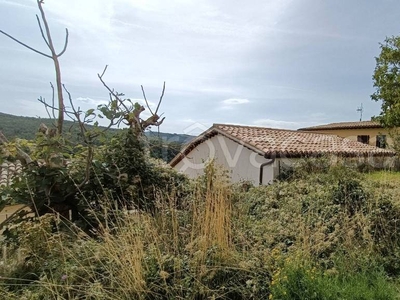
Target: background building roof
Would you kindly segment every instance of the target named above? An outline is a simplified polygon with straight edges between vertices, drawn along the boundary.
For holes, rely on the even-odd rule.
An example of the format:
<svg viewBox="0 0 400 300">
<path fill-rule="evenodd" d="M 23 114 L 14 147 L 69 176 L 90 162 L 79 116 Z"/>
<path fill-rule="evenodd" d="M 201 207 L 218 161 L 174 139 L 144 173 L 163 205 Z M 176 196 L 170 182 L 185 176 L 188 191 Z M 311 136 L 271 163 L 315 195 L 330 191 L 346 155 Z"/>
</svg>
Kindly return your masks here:
<svg viewBox="0 0 400 300">
<path fill-rule="evenodd" d="M 376 128 L 383 128 L 381 124 L 379 122 L 373 121 L 360 121 L 356 122 L 343 122 L 333 123 L 315 126 L 297 129 L 300 131 L 310 131 L 325 130 L 329 130 L 350 129 L 355 129 Z"/>
</svg>

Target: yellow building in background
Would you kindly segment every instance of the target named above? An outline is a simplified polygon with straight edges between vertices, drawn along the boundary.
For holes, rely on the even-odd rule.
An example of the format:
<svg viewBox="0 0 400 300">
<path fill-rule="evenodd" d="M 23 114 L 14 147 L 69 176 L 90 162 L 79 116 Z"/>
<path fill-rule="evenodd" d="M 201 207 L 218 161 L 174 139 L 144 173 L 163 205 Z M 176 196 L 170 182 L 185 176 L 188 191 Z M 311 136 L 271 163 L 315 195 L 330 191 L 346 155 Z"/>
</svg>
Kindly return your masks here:
<svg viewBox="0 0 400 300">
<path fill-rule="evenodd" d="M 387 129 L 383 128 L 379 122 L 371 121 L 361 121 L 357 122 L 347 122 L 333 123 L 322 125 L 298 129 L 300 131 L 314 132 L 337 135 L 337 136 L 349 139 L 381 148 L 386 148 L 391 145 L 392 145 L 392 141 L 390 137 Z"/>
<path fill-rule="evenodd" d="M 25 205 L 19 204 L 14 204 L 16 205 L 11 205 L 7 206 L 2 210 L 0 212 L 0 224 L 2 223 L 15 213 L 15 212 L 23 210 L 28 211 L 29 211 L 29 207 Z"/>
</svg>

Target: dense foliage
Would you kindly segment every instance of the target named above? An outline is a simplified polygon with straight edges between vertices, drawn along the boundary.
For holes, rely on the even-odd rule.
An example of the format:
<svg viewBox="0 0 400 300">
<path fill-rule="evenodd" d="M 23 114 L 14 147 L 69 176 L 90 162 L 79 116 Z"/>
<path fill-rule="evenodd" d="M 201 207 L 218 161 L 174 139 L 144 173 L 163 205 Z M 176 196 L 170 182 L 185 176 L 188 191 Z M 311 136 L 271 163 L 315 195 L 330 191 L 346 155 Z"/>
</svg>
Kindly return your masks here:
<svg viewBox="0 0 400 300">
<path fill-rule="evenodd" d="M 92 226 L 98 223 L 91 215 L 92 210 L 97 211 L 101 210 L 102 205 L 110 205 L 102 202 L 104 198 L 111 199 L 117 208 L 154 210 L 155 190 L 162 189 L 166 191 L 170 188 L 179 189 L 185 180 L 183 176 L 165 168 L 160 161 L 152 159 L 145 154 L 144 146 L 130 130 L 126 129 L 119 132 L 104 145 L 95 148 L 91 161 L 87 161 L 88 157 L 88 149 L 79 145 L 67 147 L 63 139 L 58 137 L 50 138 L 43 135 L 38 135 L 35 146 L 30 150 L 30 155 L 36 159 L 33 163 L 27 164 L 23 167 L 23 172 L 16 175 L 11 185 L 1 190 L 3 204 L 12 203 L 26 204 L 40 216 L 50 212 L 56 212 L 67 218 L 72 214 L 72 221 L 78 221 L 83 228 Z"/>
<path fill-rule="evenodd" d="M 371 96 L 374 101 L 382 101 L 380 119 L 383 125 L 387 127 L 400 127 L 400 37 L 397 36 L 387 37 L 383 44 L 381 44 L 381 53 L 376 59 L 376 66 L 373 77 L 374 82 L 374 86 L 376 89 L 375 93 Z"/>
</svg>

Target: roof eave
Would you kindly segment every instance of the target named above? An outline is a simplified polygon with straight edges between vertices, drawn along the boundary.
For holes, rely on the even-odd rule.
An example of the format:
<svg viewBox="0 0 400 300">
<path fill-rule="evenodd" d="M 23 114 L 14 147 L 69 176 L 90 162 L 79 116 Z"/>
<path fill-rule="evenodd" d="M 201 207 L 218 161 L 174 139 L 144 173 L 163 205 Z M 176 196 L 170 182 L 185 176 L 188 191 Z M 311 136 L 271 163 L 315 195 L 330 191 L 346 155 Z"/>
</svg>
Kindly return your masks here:
<svg viewBox="0 0 400 300">
<path fill-rule="evenodd" d="M 366 125 L 364 126 L 352 126 L 334 127 L 336 126 L 328 127 L 313 127 L 299 128 L 298 131 L 308 131 L 306 132 L 313 131 L 334 130 L 341 130 L 345 129 L 346 130 L 353 129 L 357 130 L 362 129 L 372 129 L 379 128 L 383 129 L 384 127 L 380 125 Z"/>
<path fill-rule="evenodd" d="M 214 127 L 212 127 L 207 130 L 194 139 L 181 150 L 169 163 L 171 167 L 174 167 L 189 153 L 198 145 L 202 143 L 208 139 L 209 138 L 217 134 Z"/>
<path fill-rule="evenodd" d="M 363 152 L 359 151 L 355 152 L 329 152 L 325 151 L 315 152 L 308 152 L 306 151 L 293 153 L 282 151 L 284 152 L 267 153 L 263 156 L 266 158 L 307 158 L 314 157 L 333 156 L 353 158 L 356 157 L 394 157 L 396 154 L 393 152 L 376 152 L 378 153 L 370 152 Z"/>
</svg>

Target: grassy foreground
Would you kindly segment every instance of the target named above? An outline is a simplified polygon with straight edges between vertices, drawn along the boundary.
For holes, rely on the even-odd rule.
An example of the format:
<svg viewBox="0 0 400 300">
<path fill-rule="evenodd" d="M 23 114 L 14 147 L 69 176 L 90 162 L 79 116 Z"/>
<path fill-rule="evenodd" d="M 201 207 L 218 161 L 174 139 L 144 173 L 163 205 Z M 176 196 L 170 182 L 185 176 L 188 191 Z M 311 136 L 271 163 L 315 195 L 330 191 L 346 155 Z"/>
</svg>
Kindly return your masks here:
<svg viewBox="0 0 400 300">
<path fill-rule="evenodd" d="M 2 246 L 2 259 L 0 267 L 0 299 L 386 299 L 399 299 L 400 253 L 400 205 L 399 174 L 384 172 L 362 174 L 343 166 L 324 166 L 310 173 L 305 164 L 297 166 L 291 179 L 268 186 L 255 188 L 244 185 L 230 185 L 217 169 L 211 166 L 205 176 L 187 186 L 188 194 L 184 197 L 173 192 L 155 191 L 158 201 L 153 214 L 136 211 L 124 212 L 113 210 L 112 205 L 103 207 L 103 213 L 96 212 L 96 218 L 109 220 L 93 231 L 85 232 L 62 218 L 49 214 L 31 221 L 12 226 Z M 107 215 L 114 218 L 102 218 Z"/>
</svg>

